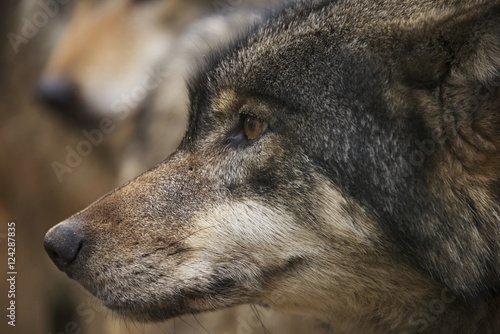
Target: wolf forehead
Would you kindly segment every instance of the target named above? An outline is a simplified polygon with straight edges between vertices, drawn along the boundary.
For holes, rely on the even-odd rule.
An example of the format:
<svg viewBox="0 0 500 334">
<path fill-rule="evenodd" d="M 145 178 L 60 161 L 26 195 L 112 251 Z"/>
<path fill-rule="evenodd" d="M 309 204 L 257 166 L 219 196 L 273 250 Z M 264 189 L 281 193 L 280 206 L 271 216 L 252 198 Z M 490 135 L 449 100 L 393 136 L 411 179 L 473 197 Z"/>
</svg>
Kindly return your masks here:
<svg viewBox="0 0 500 334">
<path fill-rule="evenodd" d="M 189 80 L 191 98 L 198 99 L 206 96 L 199 91 L 214 94 L 224 88 L 230 88 L 276 98 L 296 107 L 308 107 L 313 99 L 320 105 L 335 92 L 339 95 L 354 90 L 359 92 L 359 85 L 366 85 L 378 72 L 387 70 L 386 58 L 398 58 L 393 51 L 406 52 L 398 44 L 406 45 L 418 42 L 419 37 L 432 35 L 433 23 L 439 19 L 458 17 L 473 13 L 480 7 L 492 7 L 494 2 L 475 0 L 465 4 L 457 0 L 420 1 L 414 2 L 409 0 L 395 1 L 346 1 L 318 0 L 308 1 L 298 0 L 270 9 L 268 14 L 226 48 L 207 55 L 206 61 Z M 317 93 L 323 91 L 324 95 Z"/>
<path fill-rule="evenodd" d="M 369 1 L 354 1 L 347 3 L 328 0 L 315 1 L 296 1 L 270 9 L 269 13 L 235 41 L 230 46 L 207 55 L 206 61 L 189 81 L 191 96 L 197 98 L 203 97 L 199 91 L 215 93 L 224 88 L 240 89 L 245 91 L 274 97 L 291 104 L 301 97 L 310 98 L 314 96 L 321 103 L 317 88 L 323 86 L 322 90 L 331 90 L 329 86 L 335 85 L 339 89 L 342 77 L 341 65 L 364 64 L 369 60 L 363 51 L 366 46 L 365 41 L 378 37 L 380 43 L 391 34 L 399 34 L 401 22 L 409 23 L 414 15 L 416 19 L 426 7 L 432 8 L 436 4 L 428 3 L 410 6 L 410 1 L 386 1 L 382 3 L 373 4 Z M 358 74 L 366 82 L 366 65 Z M 349 78 L 354 79 L 352 71 L 356 68 L 350 67 Z M 323 78 L 317 77 L 320 73 L 324 74 Z M 378 47 L 371 51 L 381 51 Z M 331 66 L 337 63 L 338 69 Z"/>
</svg>

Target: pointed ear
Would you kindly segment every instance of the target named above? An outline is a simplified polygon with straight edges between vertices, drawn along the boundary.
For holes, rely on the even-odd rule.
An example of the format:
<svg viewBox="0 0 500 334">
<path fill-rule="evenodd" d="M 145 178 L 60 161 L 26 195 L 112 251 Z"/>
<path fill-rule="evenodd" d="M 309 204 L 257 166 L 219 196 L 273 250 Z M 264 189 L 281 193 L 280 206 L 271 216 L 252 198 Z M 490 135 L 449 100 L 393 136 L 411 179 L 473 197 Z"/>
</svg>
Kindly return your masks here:
<svg viewBox="0 0 500 334">
<path fill-rule="evenodd" d="M 500 3 L 493 1 L 473 1 L 437 12 L 410 27 L 406 26 L 397 38 L 399 44 L 396 49 L 401 56 L 393 67 L 394 78 L 404 90 L 405 95 L 417 100 L 419 106 L 424 112 L 427 123 L 434 129 L 438 128 L 444 137 L 443 141 L 456 157 L 469 167 L 474 168 L 479 167 L 485 173 L 497 173 L 500 161 Z"/>
</svg>

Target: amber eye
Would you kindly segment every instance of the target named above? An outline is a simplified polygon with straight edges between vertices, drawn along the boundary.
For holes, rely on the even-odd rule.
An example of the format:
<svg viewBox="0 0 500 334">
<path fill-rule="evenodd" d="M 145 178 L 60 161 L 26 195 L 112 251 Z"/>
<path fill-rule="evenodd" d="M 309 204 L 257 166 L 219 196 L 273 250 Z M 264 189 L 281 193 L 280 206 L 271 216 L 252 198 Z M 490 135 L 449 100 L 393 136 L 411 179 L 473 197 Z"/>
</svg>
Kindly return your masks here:
<svg viewBox="0 0 500 334">
<path fill-rule="evenodd" d="M 255 117 L 251 116 L 246 116 L 244 120 L 244 131 L 246 136 L 249 140 L 253 140 L 259 137 L 266 129 L 268 125 L 267 123 L 262 121 Z"/>
</svg>

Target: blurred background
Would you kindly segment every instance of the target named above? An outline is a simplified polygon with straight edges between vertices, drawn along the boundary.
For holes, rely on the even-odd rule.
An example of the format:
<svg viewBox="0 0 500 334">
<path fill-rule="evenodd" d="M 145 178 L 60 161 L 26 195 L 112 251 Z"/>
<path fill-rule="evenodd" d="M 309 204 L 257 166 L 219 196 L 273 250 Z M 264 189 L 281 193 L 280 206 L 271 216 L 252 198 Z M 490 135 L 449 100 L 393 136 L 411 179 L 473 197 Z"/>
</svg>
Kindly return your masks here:
<svg viewBox="0 0 500 334">
<path fill-rule="evenodd" d="M 50 227 L 82 209 L 121 183 L 146 170 L 169 155 L 180 142 L 186 125 L 187 97 L 184 79 L 210 49 L 224 45 L 241 30 L 259 18 L 263 7 L 279 0 L 3 0 L 0 5 L 0 143 L 0 258 L 4 274 L 0 284 L 0 299 L 3 312 L 0 333 L 52 334 L 177 333 L 247 334 L 254 333 L 323 333 L 323 329 L 311 319 L 281 314 L 273 310 L 244 306 L 214 313 L 182 317 L 163 323 L 143 325 L 120 319 L 105 309 L 74 282 L 57 270 L 43 250 L 43 237 Z M 16 318 L 15 327 L 9 326 L 7 317 L 9 304 L 7 274 L 7 224 L 15 221 L 16 231 Z"/>
</svg>

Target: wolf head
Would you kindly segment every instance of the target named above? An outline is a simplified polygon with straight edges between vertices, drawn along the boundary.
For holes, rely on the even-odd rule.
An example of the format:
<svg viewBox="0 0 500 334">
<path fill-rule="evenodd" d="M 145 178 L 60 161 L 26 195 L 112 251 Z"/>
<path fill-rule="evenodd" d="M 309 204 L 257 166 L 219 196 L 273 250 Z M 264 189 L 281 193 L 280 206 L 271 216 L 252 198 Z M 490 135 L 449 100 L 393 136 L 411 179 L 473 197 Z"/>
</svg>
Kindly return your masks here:
<svg viewBox="0 0 500 334">
<path fill-rule="evenodd" d="M 500 4 L 490 2 L 362 1 L 311 1 L 288 4 L 225 50 L 213 55 L 190 82 L 190 126 L 179 149 L 166 161 L 97 201 L 93 205 L 51 229 L 45 239 L 45 247 L 57 266 L 114 310 L 144 320 L 155 320 L 253 302 L 295 312 L 308 313 L 335 324 L 338 331 L 384 332 L 416 329 L 408 318 L 447 291 L 454 297 L 446 315 L 432 321 L 435 332 L 465 330 L 474 320 L 482 323 L 486 332 L 492 328 L 481 316 L 483 307 L 496 302 L 499 279 L 498 179 L 499 147 L 498 87 L 500 82 Z"/>
</svg>

